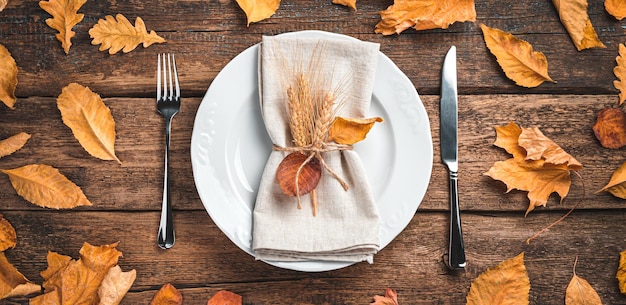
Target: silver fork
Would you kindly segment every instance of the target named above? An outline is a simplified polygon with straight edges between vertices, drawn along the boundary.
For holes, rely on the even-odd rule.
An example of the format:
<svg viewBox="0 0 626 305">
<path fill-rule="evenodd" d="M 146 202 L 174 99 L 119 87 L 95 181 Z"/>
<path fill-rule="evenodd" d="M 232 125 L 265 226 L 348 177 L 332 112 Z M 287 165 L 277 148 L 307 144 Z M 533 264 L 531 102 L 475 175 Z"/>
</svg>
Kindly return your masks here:
<svg viewBox="0 0 626 305">
<path fill-rule="evenodd" d="M 157 79 L 157 110 L 166 120 L 166 124 L 165 141 L 166 145 L 165 152 L 165 160 L 164 179 L 162 208 L 158 236 L 158 245 L 164 249 L 169 249 L 175 244 L 175 234 L 173 224 L 171 199 L 169 183 L 170 132 L 172 119 L 178 112 L 180 108 L 180 89 L 175 60 L 174 55 L 168 53 L 166 59 L 166 54 L 158 54 Z"/>
</svg>

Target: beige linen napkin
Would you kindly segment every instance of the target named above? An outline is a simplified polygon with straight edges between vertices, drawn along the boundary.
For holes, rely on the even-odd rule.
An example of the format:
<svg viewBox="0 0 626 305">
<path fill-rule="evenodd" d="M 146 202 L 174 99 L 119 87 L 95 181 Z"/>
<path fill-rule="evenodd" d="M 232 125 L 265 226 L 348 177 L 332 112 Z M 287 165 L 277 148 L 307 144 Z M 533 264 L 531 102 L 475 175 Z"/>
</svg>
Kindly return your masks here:
<svg viewBox="0 0 626 305">
<path fill-rule="evenodd" d="M 260 184 L 253 215 L 253 250 L 257 260 L 298 261 L 319 260 L 352 262 L 367 261 L 371 262 L 379 247 L 379 217 L 363 166 L 357 152 L 349 150 L 322 152 L 323 160 L 350 186 L 346 192 L 341 184 L 323 168 L 322 177 L 315 191 L 317 199 L 317 211 L 314 217 L 309 194 L 301 196 L 302 209 L 298 209 L 296 197 L 284 195 L 277 182 L 276 169 L 288 152 L 273 150 L 269 157 Z M 263 37 L 259 52 L 259 77 L 262 114 L 267 131 L 275 146 L 283 147 L 293 146 L 289 127 L 286 88 L 285 80 L 294 79 L 293 66 L 308 67 L 309 61 L 314 58 L 316 69 L 324 80 L 331 80 L 343 88 L 345 99 L 338 115 L 348 117 L 366 117 L 370 104 L 379 48 L 378 44 L 353 40 L 297 37 L 293 36 Z"/>
</svg>

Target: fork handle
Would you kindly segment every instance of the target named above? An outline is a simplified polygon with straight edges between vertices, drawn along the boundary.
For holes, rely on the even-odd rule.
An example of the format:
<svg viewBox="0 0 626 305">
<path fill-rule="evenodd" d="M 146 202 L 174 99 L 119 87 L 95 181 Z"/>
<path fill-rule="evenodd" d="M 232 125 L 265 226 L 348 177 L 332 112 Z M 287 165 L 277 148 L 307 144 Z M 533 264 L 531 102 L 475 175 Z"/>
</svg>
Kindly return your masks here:
<svg viewBox="0 0 626 305">
<path fill-rule="evenodd" d="M 169 167 L 170 145 L 170 140 L 171 118 L 166 119 L 165 158 L 164 175 L 163 192 L 163 197 L 160 222 L 158 234 L 158 246 L 166 250 L 174 246 L 175 240 L 175 234 L 173 224 L 172 209 L 169 182 Z"/>
</svg>

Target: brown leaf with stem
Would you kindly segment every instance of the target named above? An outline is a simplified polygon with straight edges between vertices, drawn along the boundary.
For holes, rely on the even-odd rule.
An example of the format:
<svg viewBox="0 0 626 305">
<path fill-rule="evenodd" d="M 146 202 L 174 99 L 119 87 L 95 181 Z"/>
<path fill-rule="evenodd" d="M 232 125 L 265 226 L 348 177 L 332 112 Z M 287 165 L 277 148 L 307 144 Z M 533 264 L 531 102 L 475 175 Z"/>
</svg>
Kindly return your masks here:
<svg viewBox="0 0 626 305">
<path fill-rule="evenodd" d="M 7 156 L 22 148 L 30 138 L 30 134 L 24 132 L 20 132 L 20 133 L 0 141 L 0 158 Z"/>
<path fill-rule="evenodd" d="M 294 152 L 289 154 L 282 160 L 277 169 L 276 174 L 277 179 L 283 193 L 289 196 L 299 196 L 307 194 L 315 189 L 321 177 L 322 167 L 318 159 L 313 156 L 309 156 L 298 152 Z"/>
<path fill-rule="evenodd" d="M 619 44 L 619 48 L 618 52 L 619 54 L 616 58 L 616 65 L 613 70 L 614 74 L 618 79 L 613 82 L 615 88 L 620 91 L 619 96 L 619 104 L 621 105 L 626 99 L 626 45 L 622 44 Z"/>
<path fill-rule="evenodd" d="M 386 10 L 380 12 L 381 17 L 381 21 L 376 25 L 375 32 L 385 35 L 399 34 L 412 26 L 415 30 L 424 30 L 440 28 L 447 29 L 452 23 L 457 22 L 476 21 L 476 14 L 474 0 L 395 0 L 393 5 L 389 6 Z"/>
<path fill-rule="evenodd" d="M 0 100 L 9 108 L 13 109 L 16 102 L 15 90 L 17 86 L 18 81 L 17 77 L 18 69 L 15 61 L 6 47 L 0 44 Z"/>
<path fill-rule="evenodd" d="M 79 14 L 77 13 L 81 6 L 86 3 L 86 0 L 49 0 L 47 1 L 40 1 L 39 6 L 53 17 L 53 18 L 46 19 L 46 24 L 50 27 L 58 31 L 56 37 L 62 44 L 62 46 L 66 54 L 69 54 L 69 50 L 72 44 L 71 39 L 77 34 L 71 29 L 77 24 L 83 20 L 84 14 Z"/>
<path fill-rule="evenodd" d="M 114 151 L 115 137 L 115 122 L 108 107 L 104 103 L 98 94 L 91 91 L 88 87 L 84 87 L 76 83 L 72 83 L 63 88 L 62 92 L 57 99 L 57 106 L 61 113 L 63 121 L 70 129 L 83 148 L 91 155 L 102 160 L 114 160 L 121 164 Z"/>
<path fill-rule="evenodd" d="M 575 269 L 578 258 L 576 258 L 573 269 L 573 276 L 566 290 L 565 305 L 602 305 L 601 299 L 597 293 L 589 283 L 584 279 L 576 275 Z"/>
<path fill-rule="evenodd" d="M 617 149 L 626 145 L 626 114 L 620 108 L 607 108 L 598 112 L 597 119 L 593 127 L 594 134 L 604 148 Z"/>
<path fill-rule="evenodd" d="M 168 283 L 163 285 L 153 298 L 150 303 L 150 305 L 182 305 L 183 301 L 182 295 L 172 284 Z"/>
<path fill-rule="evenodd" d="M 9 176 L 12 185 L 16 192 L 25 199 L 34 204 L 43 207 L 57 209 L 64 209 L 73 208 L 79 206 L 88 206 L 92 205 L 79 187 L 64 176 L 55 168 L 48 165 L 38 164 L 33 164 L 14 169 L 4 170 L 0 170 Z"/>
<path fill-rule="evenodd" d="M 561 22 L 568 32 L 572 41 L 578 50 L 579 51 L 590 48 L 607 48 L 599 39 L 592 25 L 587 12 L 588 4 L 586 0 L 552 0 L 553 3 L 558 13 Z"/>
<path fill-rule="evenodd" d="M 516 38 L 512 34 L 481 24 L 484 39 L 487 46 L 490 51 L 496 58 L 498 63 L 505 73 L 508 78 L 514 81 L 517 85 L 525 87 L 536 87 L 546 81 L 555 82 L 548 74 L 548 63 L 544 53 L 533 51 L 532 45 L 526 41 Z"/>
<path fill-rule="evenodd" d="M 0 252 L 0 299 L 4 299 L 9 297 L 24 296 L 41 291 L 41 286 L 33 283 L 24 277 L 7 259 L 4 252 Z"/>
<path fill-rule="evenodd" d="M 241 305 L 242 303 L 242 297 L 239 295 L 229 291 L 225 290 L 219 290 L 207 303 L 207 305 Z"/>
<path fill-rule="evenodd" d="M 496 127 L 497 138 L 494 144 L 506 150 L 514 157 L 507 160 L 497 162 L 484 174 L 503 182 L 507 185 L 507 192 L 516 189 L 527 191 L 530 202 L 526 215 L 537 206 L 545 206 L 550 195 L 555 191 L 562 199 L 568 194 L 571 183 L 570 171 L 579 170 L 583 167 L 579 162 L 548 138 L 537 128 L 521 128 L 512 122 L 505 126 Z"/>
<path fill-rule="evenodd" d="M 240 8 L 243 10 L 247 17 L 247 23 L 248 27 L 251 23 L 261 21 L 270 17 L 276 12 L 280 4 L 280 0 L 236 0 Z"/>
<path fill-rule="evenodd" d="M 115 305 L 119 304 L 133 284 L 136 278 L 136 270 L 132 270 L 127 272 L 123 272 L 120 266 L 117 265 L 109 269 L 98 290 L 99 301 L 98 305 Z"/>
<path fill-rule="evenodd" d="M 346 6 L 355 10 L 356 10 L 356 0 L 333 0 L 332 2 L 333 4 L 337 4 L 341 5 Z"/>
<path fill-rule="evenodd" d="M 397 294 L 396 291 L 389 288 L 386 288 L 385 292 L 385 296 L 380 296 L 378 295 L 374 296 L 374 302 L 370 303 L 370 305 L 399 305 L 397 298 Z"/>
<path fill-rule="evenodd" d="M 10 248 L 14 248 L 16 244 L 17 240 L 16 232 L 14 228 L 9 221 L 0 214 L 0 251 L 4 251 Z"/>
<path fill-rule="evenodd" d="M 606 191 L 614 196 L 619 198 L 626 199 L 626 162 L 625 162 L 617 168 L 614 172 L 608 184 L 595 193 Z"/>
<path fill-rule="evenodd" d="M 141 18 L 137 16 L 134 27 L 126 17 L 121 14 L 117 14 L 115 18 L 111 15 L 105 16 L 105 19 L 101 19 L 89 30 L 89 34 L 92 39 L 92 45 L 96 45 L 101 44 L 99 51 L 103 51 L 108 49 L 109 54 L 115 54 L 121 50 L 125 53 L 132 51 L 141 43 L 145 49 L 155 43 L 164 43 L 166 40 L 159 36 L 153 31 L 147 32 L 146 26 Z"/>
<path fill-rule="evenodd" d="M 606 11 L 618 20 L 622 20 L 626 15 L 626 2 L 622 0 L 605 0 L 604 3 Z"/>
<path fill-rule="evenodd" d="M 626 295 L 626 250 L 625 250 L 620 253 L 620 255 L 619 266 L 616 275 L 616 277 L 618 281 L 620 292 L 625 295 Z"/>
<path fill-rule="evenodd" d="M 352 118 L 336 117 L 333 121 L 328 132 L 328 141 L 333 141 L 339 144 L 351 145 L 364 140 L 371 129 L 376 122 L 383 122 L 383 119 L 379 117 L 365 118 Z"/>
<path fill-rule="evenodd" d="M 466 299 L 468 305 L 496 304 L 501 305 L 518 305 L 529 304 L 530 280 L 524 262 L 524 252 L 515 257 L 502 262 L 493 269 L 489 269 L 483 273 L 472 283 Z"/>
</svg>

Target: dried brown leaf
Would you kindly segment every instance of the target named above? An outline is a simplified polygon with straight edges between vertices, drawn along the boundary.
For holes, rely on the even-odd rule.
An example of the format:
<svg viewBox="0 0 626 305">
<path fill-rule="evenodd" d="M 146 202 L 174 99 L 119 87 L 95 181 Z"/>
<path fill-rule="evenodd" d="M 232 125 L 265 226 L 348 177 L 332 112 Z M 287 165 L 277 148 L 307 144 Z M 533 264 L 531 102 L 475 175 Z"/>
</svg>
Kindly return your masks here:
<svg viewBox="0 0 626 305">
<path fill-rule="evenodd" d="M 115 122 L 108 107 L 103 102 L 99 95 L 93 92 L 88 88 L 75 83 L 71 83 L 63 89 L 57 100 L 57 106 L 61 113 L 63 121 L 70 129 L 83 148 L 91 155 L 102 160 L 114 160 L 121 164 L 114 151 L 115 137 Z"/>
<path fill-rule="evenodd" d="M 98 290 L 98 295 L 100 300 L 98 305 L 115 305 L 119 304 L 133 284 L 136 278 L 136 270 L 132 270 L 127 272 L 122 272 L 122 268 L 116 265 L 110 269 L 102 281 L 101 285 Z"/>
<path fill-rule="evenodd" d="M 621 109 L 615 108 L 607 108 L 598 112 L 597 120 L 593 127 L 594 134 L 604 148 L 617 149 L 626 145 L 626 114 Z"/>
<path fill-rule="evenodd" d="M 579 51 L 590 48 L 607 48 L 599 39 L 592 25 L 587 12 L 588 4 L 586 0 L 552 0 L 553 3 L 559 15 L 561 22 L 568 32 L 572 41 L 578 50 Z"/>
<path fill-rule="evenodd" d="M 620 257 L 618 271 L 617 269 L 616 277 L 618 281 L 620 292 L 625 295 L 626 295 L 626 250 L 620 253 Z"/>
<path fill-rule="evenodd" d="M 584 279 L 576 275 L 575 270 L 575 263 L 574 268 L 574 273 L 572 278 L 566 290 L 565 305 L 602 305 L 601 299 L 593 287 Z"/>
<path fill-rule="evenodd" d="M 0 12 L 7 6 L 8 2 L 8 0 L 0 0 Z"/>
<path fill-rule="evenodd" d="M 566 165 L 568 170 L 578 170 L 582 169 L 582 164 L 565 151 L 557 144 L 543 134 L 536 126 L 532 128 L 523 128 L 518 140 L 519 146 L 526 151 L 526 160 L 538 161 L 541 160 L 545 161 L 546 165 L 543 166 L 556 165 Z"/>
<path fill-rule="evenodd" d="M 0 170 L 9 176 L 13 187 L 20 196 L 32 203 L 39 206 L 48 208 L 61 209 L 73 208 L 79 206 L 88 206 L 92 204 L 85 196 L 81 189 L 58 171 L 57 169 L 47 165 L 39 164 L 33 164 L 14 169 L 6 170 Z"/>
<path fill-rule="evenodd" d="M 383 122 L 383 119 L 379 117 L 367 118 L 352 118 L 336 117 L 333 121 L 328 132 L 328 141 L 333 141 L 339 144 L 351 145 L 364 140 L 371 129 L 376 122 Z"/>
<path fill-rule="evenodd" d="M 22 148 L 25 144 L 30 138 L 30 134 L 24 132 L 20 132 L 20 133 L 0 141 L 0 158 L 7 156 Z"/>
<path fill-rule="evenodd" d="M 604 191 L 608 192 L 614 196 L 619 198 L 626 199 L 626 162 L 625 162 L 614 171 L 610 180 L 607 185 L 606 185 L 596 193 Z"/>
<path fill-rule="evenodd" d="M 356 10 L 356 0 L 333 0 L 332 3 L 341 5 L 346 6 L 355 10 Z"/>
<path fill-rule="evenodd" d="M 33 283 L 24 277 L 7 259 L 4 252 L 0 252 L 0 299 L 18 296 L 24 296 L 41 291 L 41 286 Z"/>
<path fill-rule="evenodd" d="M 614 87 L 620 91 L 619 96 L 619 104 L 621 105 L 626 99 L 626 45 L 622 44 L 619 44 L 619 54 L 616 58 L 616 65 L 613 70 L 614 74 L 618 79 L 614 81 Z"/>
<path fill-rule="evenodd" d="M 378 295 L 374 296 L 374 302 L 370 303 L 370 305 L 399 305 L 397 298 L 397 295 L 396 291 L 386 287 L 385 296 L 380 296 Z"/>
<path fill-rule="evenodd" d="M 613 16 L 618 20 L 622 20 L 626 15 L 626 2 L 622 0 L 605 0 L 604 3 L 606 11 Z"/>
<path fill-rule="evenodd" d="M 515 257 L 504 261 L 494 268 L 486 271 L 479 276 L 471 285 L 470 290 L 467 296 L 467 305 L 497 304 L 500 305 L 520 305 L 529 304 L 530 281 L 524 263 L 524 252 Z"/>
<path fill-rule="evenodd" d="M 455 22 L 476 21 L 476 14 L 474 0 L 395 0 L 393 5 L 389 6 L 386 10 L 380 12 L 381 17 L 381 21 L 376 25 L 375 32 L 385 35 L 399 34 L 405 30 L 411 27 L 417 30 L 423 30 L 439 28 L 445 29 Z"/>
<path fill-rule="evenodd" d="M 172 284 L 168 283 L 163 285 L 153 298 L 150 303 L 150 305 L 182 305 L 183 301 L 182 295 Z"/>
<path fill-rule="evenodd" d="M 243 10 L 247 17 L 247 23 L 248 27 L 251 23 L 261 21 L 270 17 L 274 14 L 279 7 L 280 3 L 280 0 L 236 0 L 240 8 Z"/>
<path fill-rule="evenodd" d="M 166 40 L 159 36 L 153 31 L 147 32 L 146 26 L 141 18 L 137 16 L 134 27 L 126 17 L 121 14 L 117 14 L 115 18 L 109 15 L 102 19 L 88 31 L 92 40 L 92 45 L 102 44 L 98 50 L 103 51 L 108 49 L 109 54 L 115 54 L 121 50 L 125 53 L 132 51 L 140 44 L 145 48 L 155 43 L 164 43 Z"/>
<path fill-rule="evenodd" d="M 294 152 L 289 154 L 282 160 L 277 169 L 276 174 L 277 179 L 283 193 L 289 196 L 303 195 L 308 193 L 315 189 L 321 177 L 322 167 L 317 158 L 308 156 L 298 152 Z M 296 176 L 298 177 L 296 183 Z"/>
<path fill-rule="evenodd" d="M 72 44 L 71 39 L 77 34 L 71 29 L 77 24 L 83 20 L 84 14 L 79 14 L 77 13 L 81 6 L 86 3 L 86 0 L 49 0 L 47 1 L 40 1 L 39 6 L 53 17 L 53 18 L 46 19 L 46 24 L 50 27 L 58 31 L 56 37 L 62 44 L 62 46 L 66 54 L 69 54 L 69 50 Z"/>
<path fill-rule="evenodd" d="M 16 102 L 15 90 L 17 86 L 18 80 L 17 78 L 18 70 L 16 63 L 14 59 L 9 52 L 4 46 L 0 44 L 0 100 L 9 108 L 13 109 Z"/>
<path fill-rule="evenodd" d="M 242 297 L 239 295 L 229 291 L 225 290 L 219 290 L 207 303 L 207 305 L 241 305 L 242 303 Z"/>
<path fill-rule="evenodd" d="M 507 77 L 515 82 L 517 85 L 525 87 L 536 87 L 546 81 L 555 82 L 548 74 L 548 61 L 543 53 L 534 51 L 531 44 L 523 40 L 516 38 L 512 34 L 481 24 L 484 39 L 487 46 L 491 53 L 496 57 L 497 61 Z"/>
<path fill-rule="evenodd" d="M 0 214 L 0 251 L 4 251 L 10 248 L 14 248 L 16 244 L 17 240 L 16 232 L 14 228 L 9 221 Z"/>
</svg>

